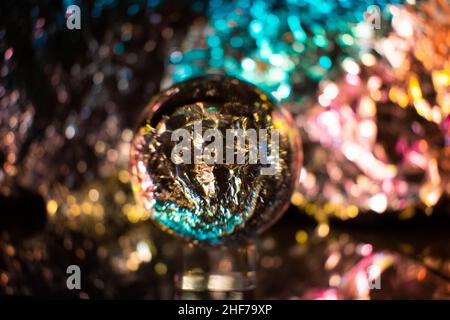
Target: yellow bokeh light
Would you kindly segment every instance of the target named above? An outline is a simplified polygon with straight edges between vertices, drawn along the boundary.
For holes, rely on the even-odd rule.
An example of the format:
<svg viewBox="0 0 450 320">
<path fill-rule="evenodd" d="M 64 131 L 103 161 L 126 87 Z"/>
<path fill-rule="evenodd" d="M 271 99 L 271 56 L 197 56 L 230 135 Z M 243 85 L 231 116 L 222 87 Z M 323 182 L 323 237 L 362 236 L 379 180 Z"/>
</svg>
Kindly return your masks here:
<svg viewBox="0 0 450 320">
<path fill-rule="evenodd" d="M 329 229 L 330 231 L 329 225 L 326 223 L 320 223 L 318 227 L 317 228 L 317 233 L 319 237 L 326 237 L 329 233 Z"/>
<path fill-rule="evenodd" d="M 409 88 L 411 96 L 412 96 L 413 100 L 417 101 L 422 99 L 422 90 L 421 90 L 419 82 L 416 76 L 412 76 L 410 79 L 409 84 Z"/>
<path fill-rule="evenodd" d="M 100 197 L 98 190 L 94 189 L 90 189 L 88 193 L 89 199 L 94 202 L 98 201 L 99 199 L 99 195 Z"/>
<path fill-rule="evenodd" d="M 155 268 L 156 273 L 159 275 L 165 275 L 167 272 L 167 266 L 163 263 L 160 262 L 156 263 L 154 268 Z"/>
<path fill-rule="evenodd" d="M 307 232 L 303 230 L 300 230 L 296 232 L 295 237 L 297 243 L 301 244 L 305 244 L 308 240 L 308 236 Z"/>
<path fill-rule="evenodd" d="M 49 200 L 47 203 L 47 211 L 50 215 L 54 215 L 57 211 L 58 209 L 58 205 L 56 201 L 54 200 Z"/>
</svg>

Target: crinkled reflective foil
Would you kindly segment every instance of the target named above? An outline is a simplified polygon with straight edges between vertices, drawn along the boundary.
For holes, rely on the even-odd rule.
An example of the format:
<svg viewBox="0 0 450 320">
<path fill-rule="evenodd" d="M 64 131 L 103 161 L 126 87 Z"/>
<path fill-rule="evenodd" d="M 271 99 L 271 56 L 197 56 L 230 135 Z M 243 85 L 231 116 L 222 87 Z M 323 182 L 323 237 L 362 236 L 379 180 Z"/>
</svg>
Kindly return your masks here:
<svg viewBox="0 0 450 320">
<path fill-rule="evenodd" d="M 293 198 L 295 203 L 320 220 L 332 215 L 344 220 L 356 217 L 360 211 L 373 211 L 379 214 L 389 210 L 401 211 L 398 218 L 405 220 L 415 215 L 414 208 L 425 207 L 428 215 L 448 188 L 449 120 L 449 93 L 450 75 L 449 52 L 450 30 L 447 19 L 439 12 L 450 12 L 450 7 L 446 2 L 431 1 L 414 7 L 390 7 L 392 18 L 392 31 L 389 35 L 373 42 L 374 52 L 363 55 L 360 64 L 348 58 L 342 64 L 345 72 L 342 78 L 335 81 L 323 81 L 317 97 L 317 103 L 297 118 L 300 127 L 304 129 L 305 163 L 300 191 Z"/>
</svg>

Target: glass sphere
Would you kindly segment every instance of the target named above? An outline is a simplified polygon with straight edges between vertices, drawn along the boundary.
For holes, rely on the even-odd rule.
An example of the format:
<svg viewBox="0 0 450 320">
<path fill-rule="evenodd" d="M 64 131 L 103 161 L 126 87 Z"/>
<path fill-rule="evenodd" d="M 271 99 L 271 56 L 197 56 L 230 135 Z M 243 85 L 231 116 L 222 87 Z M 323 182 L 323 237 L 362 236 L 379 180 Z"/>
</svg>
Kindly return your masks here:
<svg viewBox="0 0 450 320">
<path fill-rule="evenodd" d="M 179 83 L 155 96 L 144 111 L 131 145 L 130 166 L 133 189 L 137 199 L 150 214 L 151 219 L 164 230 L 192 241 L 203 241 L 211 243 L 220 243 L 230 240 L 238 240 L 253 236 L 265 230 L 279 219 L 289 204 L 290 198 L 299 178 L 302 159 L 300 139 L 290 115 L 284 108 L 280 107 L 267 95 L 251 84 L 231 77 L 209 75 Z"/>
</svg>

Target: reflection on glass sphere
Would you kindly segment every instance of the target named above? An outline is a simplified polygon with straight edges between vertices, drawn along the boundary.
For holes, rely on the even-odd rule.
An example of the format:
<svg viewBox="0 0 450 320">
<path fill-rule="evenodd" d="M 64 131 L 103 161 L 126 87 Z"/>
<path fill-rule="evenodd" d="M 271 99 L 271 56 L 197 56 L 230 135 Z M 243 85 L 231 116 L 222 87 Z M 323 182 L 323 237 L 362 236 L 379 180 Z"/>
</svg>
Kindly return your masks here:
<svg viewBox="0 0 450 320">
<path fill-rule="evenodd" d="M 163 229 L 187 239 L 217 243 L 230 239 L 241 239 L 264 231 L 279 218 L 286 208 L 297 181 L 301 164 L 300 138 L 287 111 L 277 106 L 270 97 L 252 85 L 237 79 L 219 76 L 206 76 L 181 83 L 161 93 L 152 100 L 144 112 L 132 143 L 130 162 L 133 188 L 138 200 L 150 214 L 153 220 Z"/>
</svg>

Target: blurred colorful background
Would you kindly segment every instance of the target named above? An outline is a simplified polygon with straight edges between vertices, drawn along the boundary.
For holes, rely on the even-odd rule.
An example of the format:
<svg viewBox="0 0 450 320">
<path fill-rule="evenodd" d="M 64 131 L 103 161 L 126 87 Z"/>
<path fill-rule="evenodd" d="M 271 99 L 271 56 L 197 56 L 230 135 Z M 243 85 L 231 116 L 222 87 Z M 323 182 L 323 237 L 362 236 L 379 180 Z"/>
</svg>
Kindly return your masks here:
<svg viewBox="0 0 450 320">
<path fill-rule="evenodd" d="M 183 1 L 161 0 L 31 1 L 1 1 L 0 9 L 0 294 L 48 297 L 177 299 L 172 277 L 179 264 L 180 243 L 151 226 L 149 215 L 133 201 L 128 164 L 130 143 L 137 118 L 155 93 L 185 79 L 211 73 L 230 75 L 251 82 L 272 95 L 293 114 L 303 139 L 304 164 L 298 186 L 285 217 L 257 241 L 260 248 L 258 288 L 253 292 L 236 293 L 235 298 L 316 299 L 450 299 L 450 4 L 447 0 L 419 1 L 281 0 Z M 78 264 L 83 272 L 82 290 L 66 289 L 67 265 Z M 81 28 L 71 30 L 66 27 L 66 9 L 73 4 L 81 8 Z M 381 289 L 369 290 L 363 284 L 380 278 Z M 379 274 L 366 274 L 369 265 L 378 266 Z"/>
</svg>

